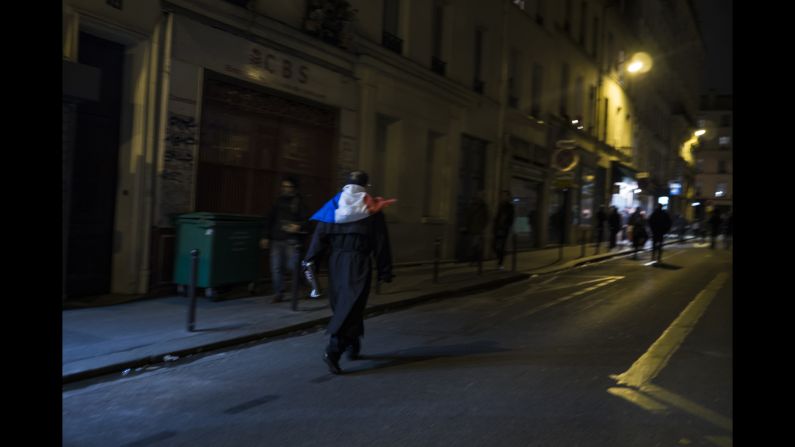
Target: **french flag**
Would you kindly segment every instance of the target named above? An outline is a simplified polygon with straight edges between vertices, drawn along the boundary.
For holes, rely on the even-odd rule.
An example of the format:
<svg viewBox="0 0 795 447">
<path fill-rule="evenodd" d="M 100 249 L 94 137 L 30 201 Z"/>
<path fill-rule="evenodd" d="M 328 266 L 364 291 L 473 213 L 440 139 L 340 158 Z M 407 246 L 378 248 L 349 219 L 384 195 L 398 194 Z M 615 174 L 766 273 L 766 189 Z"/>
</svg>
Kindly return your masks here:
<svg viewBox="0 0 795 447">
<path fill-rule="evenodd" d="M 310 218 L 310 220 L 331 223 L 345 223 L 356 222 L 380 211 L 385 207 L 394 203 L 397 199 L 384 199 L 381 197 L 372 197 L 366 193 L 365 187 L 353 184 L 350 184 L 343 187 L 342 191 L 338 193 L 314 214 Z"/>
</svg>

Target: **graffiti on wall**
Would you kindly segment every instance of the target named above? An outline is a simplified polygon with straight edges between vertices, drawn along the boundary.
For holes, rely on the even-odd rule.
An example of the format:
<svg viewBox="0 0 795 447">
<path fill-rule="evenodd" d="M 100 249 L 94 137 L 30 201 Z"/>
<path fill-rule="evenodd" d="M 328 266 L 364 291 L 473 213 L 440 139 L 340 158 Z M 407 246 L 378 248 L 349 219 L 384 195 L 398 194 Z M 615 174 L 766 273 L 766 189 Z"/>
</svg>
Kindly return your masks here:
<svg viewBox="0 0 795 447">
<path fill-rule="evenodd" d="M 194 117 L 169 112 L 169 117 L 165 140 L 164 163 L 160 176 L 162 180 L 162 218 L 169 218 L 179 214 L 192 211 L 191 199 L 192 195 L 195 155 L 198 142 L 198 126 Z"/>
</svg>

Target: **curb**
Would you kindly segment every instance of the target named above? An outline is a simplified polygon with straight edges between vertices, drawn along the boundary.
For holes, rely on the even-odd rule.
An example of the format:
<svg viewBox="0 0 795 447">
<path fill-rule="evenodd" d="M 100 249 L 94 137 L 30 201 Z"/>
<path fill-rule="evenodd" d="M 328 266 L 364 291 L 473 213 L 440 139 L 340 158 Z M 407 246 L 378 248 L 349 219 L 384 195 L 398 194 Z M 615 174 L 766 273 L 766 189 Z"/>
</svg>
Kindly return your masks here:
<svg viewBox="0 0 795 447">
<path fill-rule="evenodd" d="M 172 356 L 182 358 L 242 344 L 274 338 L 321 325 L 327 324 L 332 316 L 327 316 L 279 328 L 205 344 L 198 346 L 144 357 L 62 376 L 62 385 L 120 372 L 129 369 L 166 363 L 165 357 Z M 488 281 L 470 286 L 449 290 L 443 290 L 389 303 L 385 303 L 369 306 L 365 309 L 364 316 L 369 317 L 392 310 L 408 307 L 427 301 L 454 297 L 497 288 L 515 282 L 529 278 L 531 274 L 521 273 L 516 273 L 511 276 Z"/>
</svg>

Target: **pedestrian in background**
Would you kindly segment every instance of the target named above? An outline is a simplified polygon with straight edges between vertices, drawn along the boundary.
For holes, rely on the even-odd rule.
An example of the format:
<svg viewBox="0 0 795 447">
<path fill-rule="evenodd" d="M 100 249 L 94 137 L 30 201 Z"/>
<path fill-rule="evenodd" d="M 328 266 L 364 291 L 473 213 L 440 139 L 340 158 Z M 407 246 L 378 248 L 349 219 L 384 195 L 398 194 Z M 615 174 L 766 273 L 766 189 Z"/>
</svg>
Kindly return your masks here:
<svg viewBox="0 0 795 447">
<path fill-rule="evenodd" d="M 729 250 L 731 247 L 733 235 L 733 211 L 730 211 L 726 219 L 724 229 L 724 247 Z"/>
<path fill-rule="evenodd" d="M 621 218 L 615 205 L 610 207 L 610 212 L 608 216 L 608 226 L 610 233 L 610 240 L 608 250 L 611 250 L 616 247 L 617 243 L 617 236 L 622 227 Z"/>
<path fill-rule="evenodd" d="M 671 230 L 672 222 L 669 215 L 663 208 L 661 204 L 657 204 L 654 211 L 649 218 L 648 222 L 652 235 L 652 260 L 656 260 L 658 263 L 662 263 L 662 256 L 664 237 L 667 232 Z"/>
<path fill-rule="evenodd" d="M 710 231 L 710 248 L 714 249 L 716 245 L 716 241 L 721 229 L 722 219 L 719 211 L 716 207 L 712 212 L 708 222 Z"/>
<path fill-rule="evenodd" d="M 483 234 L 488 222 L 488 208 L 483 198 L 483 190 L 478 190 L 472 198 L 465 214 L 465 223 L 461 230 L 464 232 L 465 239 L 467 246 L 467 259 L 473 265 L 481 260 L 483 253 Z"/>
<path fill-rule="evenodd" d="M 498 270 L 504 270 L 503 263 L 507 239 L 514 221 L 514 206 L 511 201 L 511 193 L 507 190 L 502 190 L 500 194 L 500 201 L 494 223 L 494 250 L 497 257 L 498 265 Z"/>
<path fill-rule="evenodd" d="M 304 263 L 314 263 L 322 257 L 328 257 L 328 294 L 333 315 L 326 330 L 330 337 L 322 359 L 334 375 L 343 372 L 338 364 L 342 354 L 347 351 L 351 360 L 359 358 L 364 330 L 363 319 L 371 284 L 372 271 L 371 256 L 375 258 L 378 281 L 388 283 L 393 280 L 391 251 L 386 223 L 382 209 L 395 201 L 367 195 L 368 175 L 362 171 L 354 171 L 349 174 L 347 183 L 340 192 L 310 218 L 319 222 L 315 230 Z"/>
<path fill-rule="evenodd" d="M 285 271 L 289 271 L 292 276 L 296 271 L 300 256 L 300 246 L 306 233 L 307 220 L 303 200 L 299 193 L 297 180 L 292 177 L 287 177 L 282 180 L 280 187 L 281 192 L 279 196 L 266 217 L 264 229 L 260 244 L 261 249 L 270 249 L 270 265 L 273 294 L 272 303 L 281 302 L 284 298 L 284 283 Z M 298 281 L 298 277 L 293 277 L 291 281 Z"/>
<path fill-rule="evenodd" d="M 684 243 L 685 239 L 685 235 L 687 227 L 687 222 L 685 218 L 680 214 L 678 214 L 675 220 L 675 226 L 677 229 L 679 243 Z"/>
<path fill-rule="evenodd" d="M 600 248 L 604 233 L 605 229 L 605 225 L 607 220 L 607 216 L 603 204 L 598 210 L 595 217 L 596 221 L 596 244 L 595 253 L 599 253 Z"/>
<path fill-rule="evenodd" d="M 639 249 L 642 249 L 645 244 L 647 238 L 646 225 L 646 220 L 640 207 L 637 207 L 634 213 L 629 217 L 629 225 L 631 229 L 633 250 L 633 259 L 637 259 L 637 253 Z"/>
</svg>

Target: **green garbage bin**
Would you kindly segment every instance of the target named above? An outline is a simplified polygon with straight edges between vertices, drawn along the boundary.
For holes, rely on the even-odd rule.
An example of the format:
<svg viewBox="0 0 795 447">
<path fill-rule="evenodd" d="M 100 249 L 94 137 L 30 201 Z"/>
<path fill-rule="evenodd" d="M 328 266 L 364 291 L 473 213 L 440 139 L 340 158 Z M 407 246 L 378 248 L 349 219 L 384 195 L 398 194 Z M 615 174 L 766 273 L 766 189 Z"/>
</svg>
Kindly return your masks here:
<svg viewBox="0 0 795 447">
<path fill-rule="evenodd" d="M 263 217 L 246 215 L 202 212 L 179 215 L 175 222 L 177 226 L 177 238 L 174 268 L 174 282 L 181 286 L 189 286 L 191 271 L 191 249 L 199 249 L 197 280 L 196 285 L 205 289 L 206 296 L 213 296 L 213 288 L 221 286 L 245 283 L 254 284 L 259 274 L 260 247 L 258 243 L 262 233 L 264 222 Z"/>
</svg>

